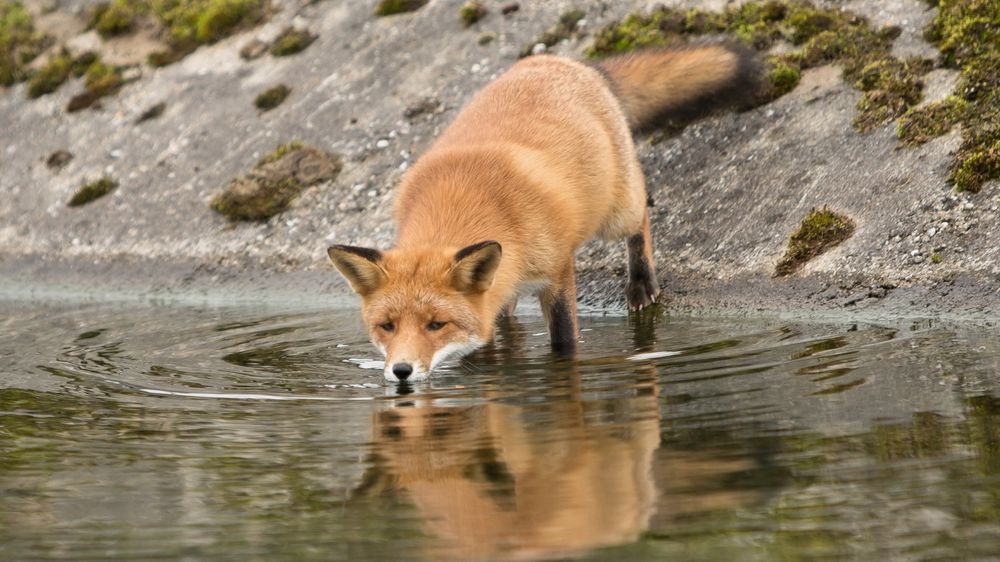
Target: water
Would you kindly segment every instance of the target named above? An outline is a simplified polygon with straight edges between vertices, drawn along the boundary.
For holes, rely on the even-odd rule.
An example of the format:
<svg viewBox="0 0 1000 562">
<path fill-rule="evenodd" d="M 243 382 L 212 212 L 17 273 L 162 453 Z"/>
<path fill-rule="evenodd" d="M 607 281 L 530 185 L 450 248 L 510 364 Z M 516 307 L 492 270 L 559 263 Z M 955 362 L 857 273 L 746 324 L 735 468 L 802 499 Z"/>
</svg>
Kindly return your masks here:
<svg viewBox="0 0 1000 562">
<path fill-rule="evenodd" d="M 1000 550 L 1000 347 L 995 330 L 958 329 L 922 322 L 891 326 L 668 318 L 636 326 L 621 318 L 584 319 L 582 353 L 575 363 L 550 358 L 541 320 L 529 317 L 502 335 L 495 350 L 452 367 L 424 387 L 383 387 L 371 348 L 353 311 L 11 302 L 0 302 L 0 560 L 320 560 L 435 559 L 750 560 L 800 559 L 903 560 L 996 559 Z"/>
</svg>

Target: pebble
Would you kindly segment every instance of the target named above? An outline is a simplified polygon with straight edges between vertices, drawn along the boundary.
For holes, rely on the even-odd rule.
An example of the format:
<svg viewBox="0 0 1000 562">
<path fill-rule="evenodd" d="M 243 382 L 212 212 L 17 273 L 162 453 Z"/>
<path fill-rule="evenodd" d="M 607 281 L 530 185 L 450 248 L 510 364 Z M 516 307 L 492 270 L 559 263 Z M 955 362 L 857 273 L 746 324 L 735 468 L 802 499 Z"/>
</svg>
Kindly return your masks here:
<svg viewBox="0 0 1000 562">
<path fill-rule="evenodd" d="M 537 43 L 532 47 L 531 52 L 534 55 L 544 54 L 547 50 L 547 46 L 543 43 L 539 42 L 541 43 Z"/>
<path fill-rule="evenodd" d="M 519 11 L 520 7 L 519 3 L 515 2 L 510 2 L 502 6 L 500 10 L 503 15 L 509 15 L 513 13 Z"/>
<path fill-rule="evenodd" d="M 382 149 L 388 147 L 390 143 L 387 139 L 379 139 L 375 144 L 376 148 Z"/>
</svg>

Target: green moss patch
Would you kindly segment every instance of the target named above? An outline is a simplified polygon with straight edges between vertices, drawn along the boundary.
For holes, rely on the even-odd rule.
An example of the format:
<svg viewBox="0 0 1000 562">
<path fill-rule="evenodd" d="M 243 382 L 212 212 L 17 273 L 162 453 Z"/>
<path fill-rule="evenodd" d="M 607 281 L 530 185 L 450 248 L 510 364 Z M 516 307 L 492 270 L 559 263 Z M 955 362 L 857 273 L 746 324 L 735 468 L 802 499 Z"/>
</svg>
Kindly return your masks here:
<svg viewBox="0 0 1000 562">
<path fill-rule="evenodd" d="M 523 48 L 520 54 L 521 58 L 533 55 L 536 44 L 544 44 L 546 48 L 550 48 L 564 40 L 571 38 L 577 33 L 580 21 L 584 18 L 586 14 L 583 10 L 574 9 L 565 12 L 561 14 L 558 22 L 544 32 L 534 41 Z"/>
<path fill-rule="evenodd" d="M 968 102 L 956 96 L 950 96 L 945 99 L 909 110 L 897 122 L 896 135 L 905 146 L 916 146 L 946 133 L 964 118 L 968 107 Z"/>
<path fill-rule="evenodd" d="M 867 131 L 896 119 L 921 101 L 923 84 L 919 77 L 926 72 L 926 64 L 923 60 L 903 61 L 890 57 L 876 59 L 857 70 L 855 87 L 864 93 L 858 105 L 859 112 L 854 119 L 854 126 L 861 131 Z"/>
<path fill-rule="evenodd" d="M 78 54 L 73 61 L 72 70 L 72 75 L 78 78 L 85 75 L 89 67 L 99 60 L 99 55 L 93 51 L 88 51 Z"/>
<path fill-rule="evenodd" d="M 10 86 L 16 83 L 27 79 L 30 74 L 26 66 L 39 55 L 52 42 L 49 38 L 35 30 L 33 20 L 20 1 L 0 0 L 0 86 Z"/>
<path fill-rule="evenodd" d="M 140 13 L 147 11 L 149 6 L 144 2 L 137 2 L 133 0 L 113 0 L 109 2 L 104 2 L 95 6 L 89 19 L 88 28 L 96 30 L 102 37 L 109 38 L 130 32 L 134 27 Z"/>
<path fill-rule="evenodd" d="M 287 56 L 296 54 L 302 51 L 315 41 L 318 36 L 313 34 L 306 30 L 302 30 L 289 27 L 282 32 L 275 40 L 268 51 L 274 56 Z"/>
<path fill-rule="evenodd" d="M 152 66 L 164 66 L 182 59 L 201 45 L 213 43 L 261 21 L 267 14 L 268 4 L 267 0 L 121 0 L 131 4 L 148 5 L 150 11 L 163 29 L 163 35 L 170 46 L 168 50 L 155 52 L 149 56 L 148 61 Z"/>
<path fill-rule="evenodd" d="M 994 0 L 939 0 L 937 15 L 925 31 L 925 37 L 940 49 L 944 63 L 961 71 L 954 96 L 966 102 L 967 107 L 957 112 L 939 111 L 943 120 L 954 119 L 962 126 L 962 142 L 951 167 L 950 180 L 958 190 L 978 192 L 986 181 L 1000 179 L 1000 5 Z M 928 134 L 944 134 L 948 129 L 942 124 L 936 128 L 928 130 Z"/>
<path fill-rule="evenodd" d="M 259 109 L 266 112 L 282 104 L 290 93 L 292 89 L 281 83 L 280 85 L 270 88 L 262 92 L 255 98 L 254 105 Z"/>
<path fill-rule="evenodd" d="M 465 27 L 470 27 L 486 16 L 488 12 L 487 8 L 480 2 L 476 1 L 467 1 L 459 8 L 459 19 Z"/>
<path fill-rule="evenodd" d="M 375 16 L 388 16 L 415 11 L 424 6 L 428 0 L 381 0 L 376 7 L 375 12 Z"/>
<path fill-rule="evenodd" d="M 792 91 L 798 84 L 801 78 L 801 70 L 799 64 L 790 64 L 784 61 L 779 57 L 772 57 L 767 60 L 767 79 L 764 83 L 760 95 L 762 99 L 771 100 L 776 99 Z"/>
<path fill-rule="evenodd" d="M 678 45 L 700 36 L 728 34 L 760 51 L 766 51 L 780 41 L 796 46 L 790 52 L 766 58 L 766 80 L 756 104 L 767 103 L 789 92 L 797 85 L 802 69 L 835 62 L 843 67 L 845 80 L 864 93 L 854 125 L 860 130 L 865 131 L 897 118 L 919 102 L 922 86 L 920 77 L 930 66 L 920 61 L 900 61 L 890 54 L 892 40 L 900 33 L 897 28 L 875 29 L 862 17 L 847 11 L 817 8 L 805 2 L 789 0 L 752 1 L 717 12 L 661 7 L 647 13 L 633 14 L 600 30 L 588 51 L 590 58 L 601 58 L 645 47 Z"/>
<path fill-rule="evenodd" d="M 73 60 L 65 51 L 51 56 L 47 62 L 32 75 L 28 85 L 27 94 L 29 98 L 36 98 L 55 91 L 70 77 L 73 67 Z"/>
<path fill-rule="evenodd" d="M 785 276 L 796 272 L 809 261 L 846 240 L 852 235 L 855 229 L 854 222 L 848 217 L 825 208 L 814 209 L 804 218 L 799 227 L 790 237 L 786 253 L 776 265 L 775 276 Z"/>
<path fill-rule="evenodd" d="M 228 186 L 211 200 L 210 207 L 231 220 L 243 220 L 252 221 L 265 220 L 287 209 L 303 190 L 311 186 L 335 178 L 343 166 L 339 157 L 295 141 L 280 146 L 260 160 L 248 174 L 232 180 Z"/>
<path fill-rule="evenodd" d="M 105 176 L 98 180 L 83 185 L 73 196 L 67 204 L 70 207 L 78 207 L 86 204 L 106 195 L 118 187 L 118 183 L 109 177 Z"/>
<path fill-rule="evenodd" d="M 124 83 L 120 68 L 108 65 L 98 60 L 89 66 L 84 75 L 85 81 L 85 90 L 71 99 L 67 107 L 68 112 L 76 112 L 93 106 L 103 97 L 116 94 Z"/>
<path fill-rule="evenodd" d="M 262 166 L 273 163 L 283 158 L 287 155 L 294 152 L 306 148 L 303 142 L 295 140 L 279 145 L 276 149 L 262 158 L 257 165 Z"/>
</svg>

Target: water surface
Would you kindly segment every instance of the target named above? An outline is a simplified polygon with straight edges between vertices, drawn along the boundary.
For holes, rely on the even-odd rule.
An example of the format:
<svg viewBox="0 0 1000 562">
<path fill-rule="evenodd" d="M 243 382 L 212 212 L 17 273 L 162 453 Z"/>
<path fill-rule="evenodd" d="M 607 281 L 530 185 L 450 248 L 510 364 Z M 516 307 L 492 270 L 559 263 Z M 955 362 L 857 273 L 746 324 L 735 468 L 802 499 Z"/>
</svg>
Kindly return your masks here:
<svg viewBox="0 0 1000 562">
<path fill-rule="evenodd" d="M 961 330 L 924 321 L 890 326 L 667 318 L 635 325 L 624 318 L 584 318 L 580 358 L 572 363 L 550 357 L 541 319 L 526 317 L 501 335 L 494 349 L 452 366 L 426 385 L 386 388 L 354 311 L 0 301 L 0 560 L 136 560 L 597 559 L 602 560 L 991 559 L 1000 551 L 1000 348 L 995 330 Z"/>
</svg>

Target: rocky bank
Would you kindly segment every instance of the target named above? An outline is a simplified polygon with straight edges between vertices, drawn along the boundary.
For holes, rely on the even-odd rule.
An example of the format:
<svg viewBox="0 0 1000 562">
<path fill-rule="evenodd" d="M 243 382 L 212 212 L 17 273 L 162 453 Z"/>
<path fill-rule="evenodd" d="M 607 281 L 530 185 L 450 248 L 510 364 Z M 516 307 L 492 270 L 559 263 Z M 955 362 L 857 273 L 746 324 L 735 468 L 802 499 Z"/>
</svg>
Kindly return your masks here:
<svg viewBox="0 0 1000 562">
<path fill-rule="evenodd" d="M 197 49 L 169 66 L 134 65 L 121 91 L 88 110 L 67 114 L 66 107 L 82 79 L 74 79 L 53 93 L 29 100 L 22 83 L 0 93 L 0 285 L 22 294 L 68 289 L 82 294 L 227 295 L 253 300 L 290 299 L 317 303 L 344 302 L 347 289 L 327 261 L 325 249 L 331 242 L 386 247 L 393 241 L 392 187 L 479 87 L 505 70 L 570 8 L 585 11 L 576 32 L 547 50 L 582 59 L 597 29 L 653 4 L 635 0 L 611 2 L 520 1 L 518 11 L 501 14 L 502 2 L 484 2 L 488 15 L 467 28 L 458 16 L 462 0 L 433 0 L 409 14 L 374 17 L 376 1 L 276 1 L 264 22 Z M 670 311 L 748 314 L 853 315 L 861 319 L 894 316 L 943 316 L 992 322 L 1000 308 L 1000 188 L 993 180 L 976 193 L 958 192 L 948 182 L 949 168 L 962 136 L 958 129 L 911 149 L 900 146 L 893 122 L 862 134 L 852 126 L 860 93 L 844 81 L 836 64 L 806 69 L 792 92 L 758 108 L 708 117 L 659 142 L 637 139 L 650 193 L 657 262 Z M 209 208 L 212 197 L 278 145 L 294 140 L 340 155 L 343 166 L 336 178 L 305 189 L 288 209 L 263 222 L 231 222 Z M 790 235 L 812 208 L 829 207 L 853 219 L 854 235 L 788 277 L 772 277 Z M 876 27 L 899 26 L 893 53 L 936 59 L 938 51 L 923 39 L 923 30 L 937 9 L 917 0 L 822 2 L 823 6 L 864 14 Z M 593 309 L 624 310 L 625 245 L 593 242 L 579 253 L 579 299 Z M 101 47 L 104 40 L 81 25 L 91 5 L 74 1 L 47 6 L 28 5 L 40 17 L 58 14 L 66 41 Z M 253 40 L 269 42 L 290 26 L 311 31 L 316 40 L 296 56 L 243 58 L 239 52 Z M 924 75 L 923 104 L 946 97 L 954 89 L 957 71 L 941 66 Z M 87 205 L 71 208 L 66 203 L 82 184 L 113 176 L 119 187 Z M 258 94 L 281 83 L 290 89 L 283 103 L 264 112 L 253 104 Z M 46 165 L 50 155 L 61 150 L 73 155 L 60 166 Z M 666 4 L 723 9 L 725 1 Z M 156 118 L 139 117 L 163 103 Z"/>
</svg>

